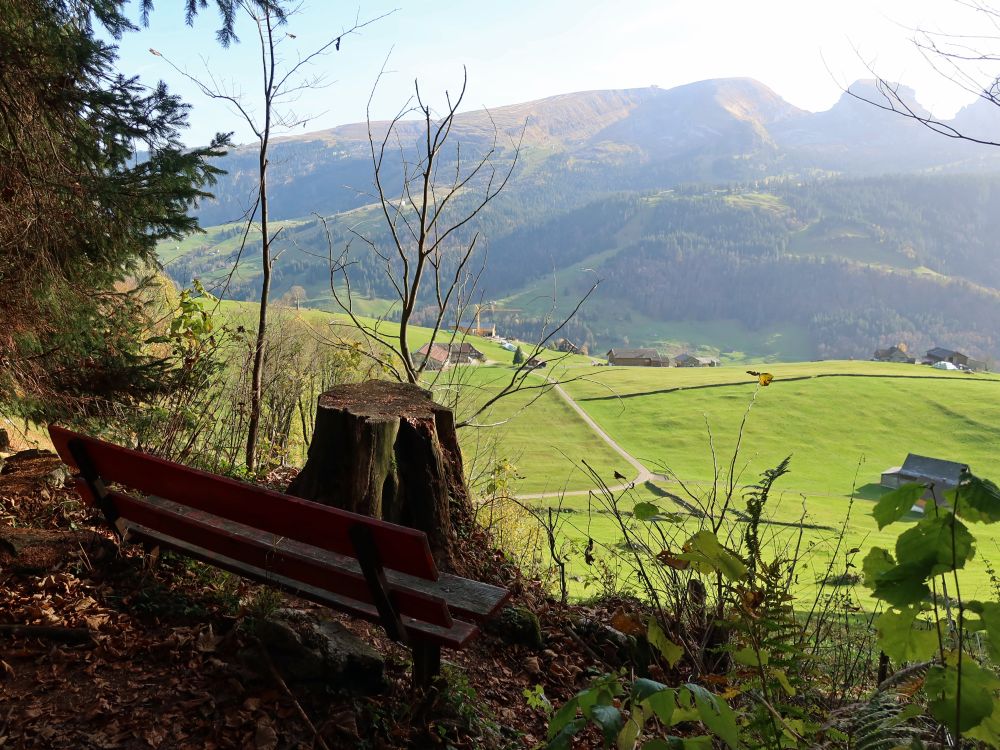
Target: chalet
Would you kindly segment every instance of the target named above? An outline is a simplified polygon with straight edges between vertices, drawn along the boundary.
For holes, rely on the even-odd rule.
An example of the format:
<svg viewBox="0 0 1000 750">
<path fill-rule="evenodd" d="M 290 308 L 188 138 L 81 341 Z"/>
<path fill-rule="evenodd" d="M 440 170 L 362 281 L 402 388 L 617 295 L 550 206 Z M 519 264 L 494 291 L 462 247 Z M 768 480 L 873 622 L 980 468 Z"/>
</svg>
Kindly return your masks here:
<svg viewBox="0 0 1000 750">
<path fill-rule="evenodd" d="M 414 360 L 419 364 L 426 361 L 425 369 L 438 370 L 443 369 L 450 365 L 459 364 L 471 364 L 485 360 L 485 356 L 468 342 L 455 343 L 436 343 L 432 345 L 426 344 L 417 350 Z"/>
<path fill-rule="evenodd" d="M 893 489 L 908 483 L 922 483 L 928 485 L 928 490 L 914 508 L 921 511 L 925 502 L 933 499 L 938 506 L 944 504 L 944 493 L 958 486 L 963 473 L 969 470 L 967 466 L 961 463 L 909 453 L 902 466 L 893 467 L 881 473 L 881 486 Z"/>
<path fill-rule="evenodd" d="M 986 362 L 973 359 L 963 353 L 939 347 L 928 350 L 924 358 L 923 363 L 932 365 L 938 362 L 949 362 L 962 369 L 977 371 L 983 371 L 987 369 Z"/>
<path fill-rule="evenodd" d="M 915 358 L 909 356 L 906 345 L 902 343 L 885 349 L 878 349 L 874 352 L 873 361 L 915 364 Z"/>
<path fill-rule="evenodd" d="M 454 364 L 470 364 L 485 361 L 485 355 L 474 347 L 471 343 L 465 342 L 456 343 L 440 344 L 448 350 L 450 361 Z"/>
<path fill-rule="evenodd" d="M 539 359 L 537 357 L 533 357 L 528 359 L 525 365 L 527 369 L 538 369 L 547 367 L 547 362 Z"/>
<path fill-rule="evenodd" d="M 609 365 L 620 366 L 669 367 L 669 359 L 660 355 L 655 349 L 647 348 L 638 349 L 611 349 L 607 354 Z"/>
<path fill-rule="evenodd" d="M 434 344 L 433 346 L 425 345 L 421 347 L 413 357 L 414 362 L 417 367 L 422 367 L 426 370 L 434 371 L 446 369 L 451 364 L 448 350 L 445 346 L 438 344 Z"/>
<path fill-rule="evenodd" d="M 678 367 L 716 367 L 720 365 L 719 359 L 707 357 L 700 357 L 684 353 L 675 358 L 675 365 Z"/>
</svg>

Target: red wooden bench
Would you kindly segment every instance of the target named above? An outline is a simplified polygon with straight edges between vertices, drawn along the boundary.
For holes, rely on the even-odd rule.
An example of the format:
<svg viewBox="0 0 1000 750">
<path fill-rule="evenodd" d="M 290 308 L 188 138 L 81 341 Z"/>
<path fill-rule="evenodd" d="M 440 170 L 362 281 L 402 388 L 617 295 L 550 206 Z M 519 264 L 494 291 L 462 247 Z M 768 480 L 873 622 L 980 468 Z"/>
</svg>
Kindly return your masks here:
<svg viewBox="0 0 1000 750">
<path fill-rule="evenodd" d="M 99 508 L 120 537 L 172 550 L 366 620 L 381 623 L 389 637 L 412 649 L 414 683 L 424 688 L 440 671 L 440 648 L 462 649 L 479 633 L 477 624 L 494 615 L 510 595 L 506 589 L 438 572 L 423 532 L 307 501 L 201 471 L 69 431 L 56 425 L 48 429 L 59 456 L 75 473 L 75 486 L 85 501 Z M 131 494 L 111 489 L 111 485 L 127 488 Z"/>
</svg>

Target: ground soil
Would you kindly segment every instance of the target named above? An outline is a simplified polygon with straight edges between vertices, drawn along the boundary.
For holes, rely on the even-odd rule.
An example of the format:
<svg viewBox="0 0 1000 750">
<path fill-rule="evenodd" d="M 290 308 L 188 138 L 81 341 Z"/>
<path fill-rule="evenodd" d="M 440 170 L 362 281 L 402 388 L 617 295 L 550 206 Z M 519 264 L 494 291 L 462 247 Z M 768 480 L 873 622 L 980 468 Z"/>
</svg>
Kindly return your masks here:
<svg viewBox="0 0 1000 750">
<path fill-rule="evenodd" d="M 540 650 L 511 644 L 485 633 L 465 652 L 445 652 L 448 687 L 428 697 L 412 693 L 407 652 L 383 637 L 379 628 L 300 602 L 281 601 L 335 618 L 387 656 L 388 692 L 374 696 L 357 696 L 320 687 L 286 689 L 253 659 L 254 640 L 247 623 L 271 597 L 255 585 L 178 557 L 165 556 L 154 565 L 136 546 L 117 547 L 97 516 L 66 484 L 55 455 L 32 452 L 8 457 L 0 474 L 0 526 L 8 536 L 32 535 L 29 545 L 0 543 L 0 625 L 25 625 L 41 628 L 29 636 L 0 632 L 0 748 L 247 748 L 255 750 L 326 747 L 334 748 L 535 747 L 544 739 L 546 715 L 528 706 L 523 692 L 538 685 L 556 706 L 587 684 L 591 676 L 606 667 L 592 648 L 581 646 L 564 627 L 575 616 L 607 617 L 607 612 L 565 607 L 546 598 L 536 584 L 525 579 L 481 538 L 467 540 L 468 562 L 484 579 L 512 587 L 515 602 L 539 615 L 544 643 Z M 85 636 L 80 640 L 59 638 L 61 629 Z M 579 747 L 589 747 L 597 738 L 584 736 Z"/>
</svg>

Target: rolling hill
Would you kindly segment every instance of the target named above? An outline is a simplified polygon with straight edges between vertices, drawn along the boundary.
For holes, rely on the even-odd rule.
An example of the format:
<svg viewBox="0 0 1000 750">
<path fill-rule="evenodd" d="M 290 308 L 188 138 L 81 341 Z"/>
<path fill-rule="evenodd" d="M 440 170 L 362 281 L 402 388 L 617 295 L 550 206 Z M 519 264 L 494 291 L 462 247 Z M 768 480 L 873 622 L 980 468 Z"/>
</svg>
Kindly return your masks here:
<svg viewBox="0 0 1000 750">
<path fill-rule="evenodd" d="M 670 350 L 695 349 L 732 359 L 759 358 L 869 357 L 873 348 L 905 339 L 914 349 L 938 344 L 963 349 L 982 359 L 1000 356 L 1000 266 L 995 245 L 1000 165 L 992 151 L 952 142 L 846 94 L 828 112 L 804 113 L 752 79 L 721 79 L 676 87 L 584 92 L 458 116 L 454 134 L 468 154 L 485 148 L 499 128 L 501 161 L 511 157 L 511 142 L 524 130 L 520 162 L 509 189 L 481 215 L 477 227 L 488 240 L 489 261 L 479 283 L 482 296 L 523 312 L 502 323 L 526 339 L 551 307 L 566 309 L 596 277 L 605 282 L 566 334 L 591 348 L 654 343 Z M 343 248 L 356 232 L 379 242 L 386 232 L 367 194 L 371 179 L 367 124 L 354 124 L 276 142 L 271 179 L 273 216 L 283 222 L 273 288 L 278 296 L 299 285 L 312 306 L 330 305 L 328 247 Z M 229 172 L 199 214 L 209 233 L 161 249 L 168 272 L 179 283 L 227 278 L 239 244 L 234 227 L 224 222 L 239 215 L 254 184 L 251 153 L 238 149 L 221 164 Z M 350 274 L 366 313 L 387 309 L 391 291 L 379 259 L 354 247 Z M 227 289 L 230 296 L 253 300 L 260 282 L 253 239 Z M 956 126 L 986 129 L 996 113 L 979 103 L 958 114 Z M 419 124 L 405 121 L 399 131 L 403 143 L 416 138 Z M 860 97 L 877 98 L 871 83 L 860 82 L 852 88 Z M 327 216 L 332 235 L 327 239 L 313 211 Z"/>
</svg>

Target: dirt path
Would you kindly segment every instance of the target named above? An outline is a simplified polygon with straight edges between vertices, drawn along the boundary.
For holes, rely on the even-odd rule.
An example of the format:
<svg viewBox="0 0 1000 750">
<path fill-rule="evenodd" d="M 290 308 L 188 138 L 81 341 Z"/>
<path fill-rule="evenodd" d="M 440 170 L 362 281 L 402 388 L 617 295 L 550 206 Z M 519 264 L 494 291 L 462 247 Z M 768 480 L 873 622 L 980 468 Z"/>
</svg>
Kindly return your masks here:
<svg viewBox="0 0 1000 750">
<path fill-rule="evenodd" d="M 633 467 L 638 472 L 637 476 L 628 483 L 608 487 L 609 490 L 616 492 L 647 481 L 664 479 L 663 477 L 650 471 L 637 459 L 625 450 L 593 420 L 559 384 L 551 380 L 553 384 L 553 389 L 588 426 L 594 433 Z M 576 491 L 549 492 L 519 495 L 519 499 L 541 499 L 549 497 L 586 495 L 592 490 L 574 490 Z"/>
</svg>

